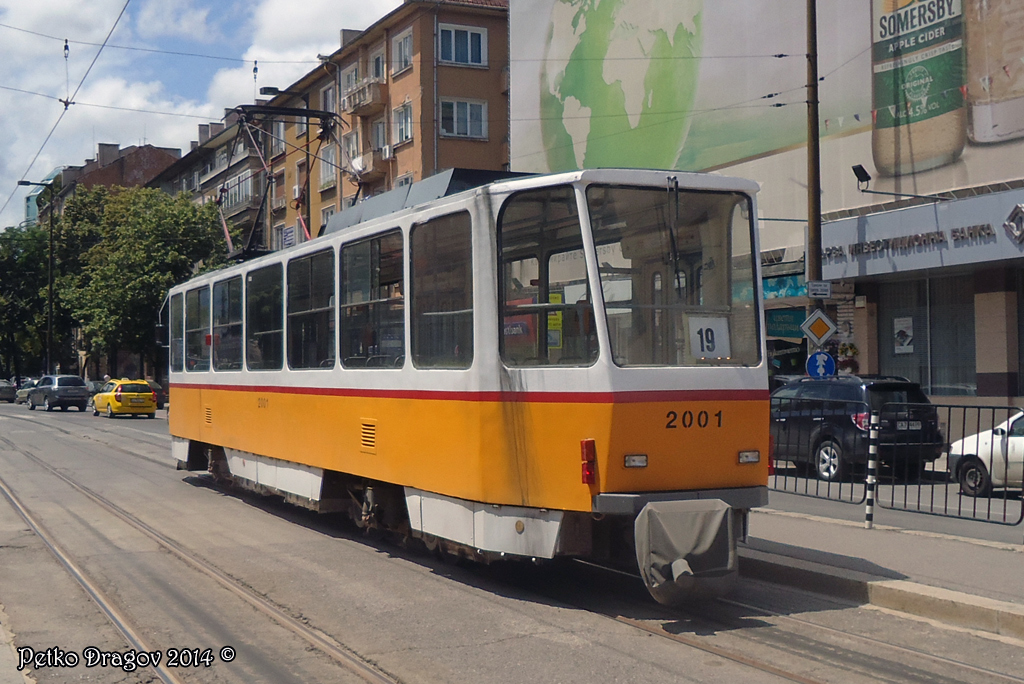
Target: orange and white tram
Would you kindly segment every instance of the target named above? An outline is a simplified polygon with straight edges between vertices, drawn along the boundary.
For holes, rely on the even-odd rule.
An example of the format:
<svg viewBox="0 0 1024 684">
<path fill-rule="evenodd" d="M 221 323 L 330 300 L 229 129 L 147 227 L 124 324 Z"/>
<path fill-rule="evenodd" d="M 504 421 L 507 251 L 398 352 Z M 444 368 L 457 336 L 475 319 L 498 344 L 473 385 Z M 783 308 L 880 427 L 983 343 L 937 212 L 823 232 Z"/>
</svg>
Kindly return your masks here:
<svg viewBox="0 0 1024 684">
<path fill-rule="evenodd" d="M 754 182 L 712 175 L 645 170 L 588 170 L 505 180 L 409 206 L 346 227 L 337 214 L 322 237 L 192 279 L 170 292 L 170 429 L 173 455 L 182 469 L 201 470 L 318 510 L 347 510 L 360 525 L 381 527 L 421 539 L 430 547 L 479 559 L 585 557 L 598 562 L 638 566 L 656 599 L 673 602 L 682 591 L 717 587 L 736 572 L 736 541 L 745 532 L 746 512 L 767 502 L 769 420 Z"/>
</svg>

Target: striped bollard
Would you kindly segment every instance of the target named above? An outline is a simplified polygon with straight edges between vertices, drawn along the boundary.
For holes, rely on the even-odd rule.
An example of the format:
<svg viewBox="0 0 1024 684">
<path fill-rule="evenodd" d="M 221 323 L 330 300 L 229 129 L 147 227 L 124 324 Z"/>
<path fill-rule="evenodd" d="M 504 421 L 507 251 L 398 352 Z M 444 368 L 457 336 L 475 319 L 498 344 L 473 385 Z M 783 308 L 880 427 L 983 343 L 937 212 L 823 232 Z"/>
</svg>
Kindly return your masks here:
<svg viewBox="0 0 1024 684">
<path fill-rule="evenodd" d="M 877 480 L 878 427 L 879 423 L 879 411 L 872 411 L 870 417 L 868 458 L 866 484 L 866 496 L 865 529 L 872 529 L 873 523 L 875 492 Z"/>
</svg>

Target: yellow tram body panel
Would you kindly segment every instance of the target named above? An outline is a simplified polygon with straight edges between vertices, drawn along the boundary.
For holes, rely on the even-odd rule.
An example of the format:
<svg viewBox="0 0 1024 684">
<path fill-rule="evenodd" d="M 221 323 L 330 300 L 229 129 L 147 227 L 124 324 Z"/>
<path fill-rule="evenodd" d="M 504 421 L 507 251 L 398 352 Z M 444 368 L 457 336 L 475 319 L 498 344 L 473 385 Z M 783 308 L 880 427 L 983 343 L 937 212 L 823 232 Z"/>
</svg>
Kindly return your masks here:
<svg viewBox="0 0 1024 684">
<path fill-rule="evenodd" d="M 533 394 L 510 401 L 498 393 L 383 392 L 279 387 L 222 387 L 176 384 L 171 387 L 170 433 L 175 436 L 264 456 L 480 502 L 564 510 L 590 511 L 594 493 L 672 491 L 765 486 L 768 473 L 768 405 L 766 392 L 684 392 L 681 399 L 623 400 L 614 394 L 573 394 L 555 399 Z M 597 485 L 582 484 L 580 441 L 594 438 L 597 451 Z M 647 455 L 647 467 L 625 468 L 625 455 Z M 739 451 L 760 451 L 758 463 L 738 464 Z"/>
</svg>

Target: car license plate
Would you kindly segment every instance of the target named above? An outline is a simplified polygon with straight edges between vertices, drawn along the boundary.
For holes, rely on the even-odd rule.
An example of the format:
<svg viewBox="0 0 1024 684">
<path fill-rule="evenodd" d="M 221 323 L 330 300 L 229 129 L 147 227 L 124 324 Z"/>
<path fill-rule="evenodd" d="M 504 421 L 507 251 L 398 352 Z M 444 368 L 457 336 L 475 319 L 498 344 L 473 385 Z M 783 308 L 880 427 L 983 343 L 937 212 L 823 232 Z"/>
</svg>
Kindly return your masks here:
<svg viewBox="0 0 1024 684">
<path fill-rule="evenodd" d="M 919 430 L 923 427 L 921 421 L 897 421 L 897 430 Z"/>
<path fill-rule="evenodd" d="M 130 403 L 133 404 L 143 404 L 145 403 L 145 399 L 143 398 L 130 398 Z"/>
</svg>

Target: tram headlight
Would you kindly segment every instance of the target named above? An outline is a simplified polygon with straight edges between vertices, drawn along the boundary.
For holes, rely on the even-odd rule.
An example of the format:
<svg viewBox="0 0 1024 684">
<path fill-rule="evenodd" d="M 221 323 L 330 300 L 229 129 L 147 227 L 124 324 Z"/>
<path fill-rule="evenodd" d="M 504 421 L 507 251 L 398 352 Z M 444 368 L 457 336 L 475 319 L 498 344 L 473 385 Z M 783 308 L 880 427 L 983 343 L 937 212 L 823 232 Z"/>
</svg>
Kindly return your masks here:
<svg viewBox="0 0 1024 684">
<path fill-rule="evenodd" d="M 739 464 L 743 464 L 758 463 L 760 460 L 760 452 L 757 450 L 751 450 L 747 451 L 740 451 L 738 455 L 738 460 Z"/>
</svg>

